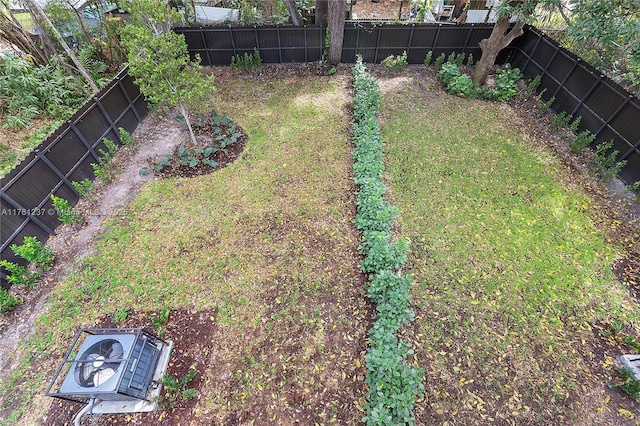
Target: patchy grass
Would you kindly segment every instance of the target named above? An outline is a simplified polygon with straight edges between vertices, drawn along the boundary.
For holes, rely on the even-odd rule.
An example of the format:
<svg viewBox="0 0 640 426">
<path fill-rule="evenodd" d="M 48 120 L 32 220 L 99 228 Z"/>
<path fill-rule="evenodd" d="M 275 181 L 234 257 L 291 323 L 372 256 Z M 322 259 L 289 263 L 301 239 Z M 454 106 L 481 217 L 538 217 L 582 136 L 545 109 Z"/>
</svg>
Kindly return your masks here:
<svg viewBox="0 0 640 426">
<path fill-rule="evenodd" d="M 317 77 L 245 79 L 218 77 L 216 98 L 204 110 L 214 108 L 243 126 L 250 139 L 239 160 L 212 174 L 189 179 L 155 180 L 147 184 L 123 216 L 111 219 L 92 256 L 52 294 L 47 314 L 38 320 L 38 331 L 26 349 L 35 355 L 23 362 L 27 372 L 4 389 L 2 407 L 11 406 L 7 389 L 24 395 L 21 409 L 47 406 L 46 398 L 33 396 L 42 392 L 46 379 L 32 376 L 37 373 L 52 376 L 54 366 L 75 330 L 126 308 L 140 313 L 165 309 L 216 313 L 214 329 L 200 358 L 198 400 L 190 416 L 191 424 L 213 423 L 232 424 L 252 418 L 258 424 L 354 423 L 363 416 L 365 342 L 370 312 L 363 294 L 363 279 L 358 270 L 358 237 L 353 223 L 354 215 L 350 152 L 348 77 L 333 78 Z M 30 421 L 42 415 L 42 410 L 26 410 Z M 176 348 L 174 357 L 180 357 L 181 348 Z"/>
<path fill-rule="evenodd" d="M 560 176 L 561 164 L 522 131 L 524 118 L 508 105 L 465 99 L 444 94 L 430 74 L 383 80 L 382 131 L 386 144 L 387 178 L 400 213 L 401 232 L 412 240 L 412 253 L 406 266 L 416 281 L 413 291 L 417 319 L 409 332 L 415 341 L 419 363 L 425 370 L 426 399 L 417 407 L 416 419 L 423 424 L 490 424 L 573 424 L 590 418 L 595 424 L 609 424 L 605 377 L 595 373 L 612 360 L 600 348 L 602 342 L 598 334 L 604 324 L 619 323 L 628 324 L 638 319 L 638 309 L 610 270 L 620 248 L 609 245 L 588 197 L 565 187 Z"/>
</svg>

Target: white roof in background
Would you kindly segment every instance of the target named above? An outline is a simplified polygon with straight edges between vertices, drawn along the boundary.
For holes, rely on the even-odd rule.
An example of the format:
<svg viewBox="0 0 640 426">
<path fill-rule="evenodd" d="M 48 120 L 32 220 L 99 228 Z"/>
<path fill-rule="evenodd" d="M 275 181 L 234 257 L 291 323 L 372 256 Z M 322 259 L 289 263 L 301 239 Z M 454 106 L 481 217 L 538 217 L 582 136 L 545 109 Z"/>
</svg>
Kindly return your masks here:
<svg viewBox="0 0 640 426">
<path fill-rule="evenodd" d="M 212 23 L 233 22 L 237 22 L 239 18 L 239 10 L 235 9 L 213 7 L 209 7 L 205 6 L 195 5 L 196 14 L 196 18 L 197 22 L 204 23 Z"/>
</svg>

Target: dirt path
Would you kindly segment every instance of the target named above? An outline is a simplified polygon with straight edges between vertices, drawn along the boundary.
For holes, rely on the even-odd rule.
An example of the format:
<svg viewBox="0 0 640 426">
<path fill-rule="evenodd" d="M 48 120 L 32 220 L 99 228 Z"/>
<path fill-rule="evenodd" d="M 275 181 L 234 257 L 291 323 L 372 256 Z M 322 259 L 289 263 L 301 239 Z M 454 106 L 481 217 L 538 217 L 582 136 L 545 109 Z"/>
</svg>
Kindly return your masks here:
<svg viewBox="0 0 640 426">
<path fill-rule="evenodd" d="M 132 148 L 126 147 L 121 149 L 113 162 L 121 171 L 115 180 L 107 185 L 96 184 L 95 204 L 84 199 L 74 208 L 87 220 L 82 227 L 61 226 L 47 244 L 55 252 L 55 265 L 41 280 L 38 286 L 21 294 L 25 302 L 10 314 L 0 317 L 0 339 L 3 343 L 0 347 L 0 379 L 11 372 L 21 358 L 18 352 L 19 342 L 34 332 L 33 322 L 41 315 L 47 301 L 56 284 L 75 268 L 86 255 L 92 253 L 94 237 L 101 232 L 103 221 L 110 216 L 119 213 L 132 201 L 146 181 L 153 179 L 153 175 L 141 176 L 138 171 L 147 164 L 147 159 L 159 155 L 171 152 L 178 143 L 187 137 L 187 132 L 173 119 L 175 112 L 157 116 L 148 116 L 138 127 L 134 134 L 137 144 Z"/>
</svg>

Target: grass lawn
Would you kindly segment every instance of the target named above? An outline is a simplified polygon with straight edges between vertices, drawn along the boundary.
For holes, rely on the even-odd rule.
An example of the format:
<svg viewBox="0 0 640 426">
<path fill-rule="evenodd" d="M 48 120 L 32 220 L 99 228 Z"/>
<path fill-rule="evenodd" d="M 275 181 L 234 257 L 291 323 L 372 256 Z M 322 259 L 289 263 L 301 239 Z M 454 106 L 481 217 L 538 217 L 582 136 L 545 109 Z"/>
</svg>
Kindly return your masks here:
<svg viewBox="0 0 640 426">
<path fill-rule="evenodd" d="M 38 332 L 28 345 L 38 353 L 26 364 L 32 373 L 38 363 L 49 366 L 61 359 L 63 349 L 78 326 L 90 326 L 121 312 L 151 312 L 166 307 L 183 315 L 201 316 L 205 322 L 197 355 L 185 353 L 177 346 L 173 357 L 191 356 L 198 373 L 198 403 L 182 417 L 194 424 L 235 422 L 254 418 L 258 424 L 354 423 L 361 418 L 364 401 L 364 352 L 370 313 L 363 291 L 363 278 L 358 270 L 358 236 L 352 221 L 355 215 L 350 151 L 348 77 L 286 77 L 275 79 L 218 78 L 215 83 L 218 90 L 210 106 L 242 126 L 250 138 L 243 154 L 235 163 L 213 174 L 189 179 L 154 180 L 144 187 L 124 217 L 113 219 L 97 244 L 96 253 L 85 261 L 81 269 L 56 288 L 47 314 L 38 321 Z M 40 367 L 41 376 L 16 377 L 4 391 L 2 407 L 19 406 L 35 424 L 49 400 L 39 395 L 54 369 Z M 9 394 L 26 394 L 23 402 L 11 401 Z"/>
<path fill-rule="evenodd" d="M 442 93 L 432 73 L 383 79 L 382 132 L 386 145 L 387 175 L 396 205 L 401 209 L 400 232 L 412 240 L 412 251 L 407 266 L 416 281 L 413 291 L 417 319 L 409 333 L 415 341 L 419 364 L 425 369 L 426 396 L 416 409 L 417 420 L 423 424 L 573 424 L 605 424 L 612 408 L 607 408 L 606 377 L 595 375 L 593 365 L 609 364 L 606 372 L 614 375 L 609 354 L 598 353 L 599 335 L 610 324 L 627 324 L 638 319 L 638 310 L 610 270 L 619 248 L 608 245 L 588 197 L 565 187 L 560 176 L 562 165 L 523 130 L 524 119 L 509 105 L 464 99 Z"/>
<path fill-rule="evenodd" d="M 0 424 L 52 424 L 51 398 L 41 396 L 78 327 L 131 324 L 142 319 L 152 328 L 151 317 L 164 307 L 170 310 L 166 338 L 186 343 L 175 347 L 172 364 L 195 368 L 197 397 L 180 403 L 175 409 L 130 417 L 104 416 L 95 420 L 100 425 L 165 424 L 359 424 L 366 394 L 364 358 L 372 313 L 364 291 L 364 276 L 358 271 L 360 236 L 356 233 L 351 147 L 349 70 L 331 77 L 282 75 L 275 77 L 220 74 L 215 82 L 218 92 L 204 111 L 214 108 L 241 125 L 250 138 L 240 159 L 213 174 L 187 179 L 157 179 L 147 183 L 123 215 L 110 218 L 92 253 L 53 292 L 31 338 L 21 346 L 11 376 L 0 377 Z M 405 270 L 414 276 L 413 299 L 416 318 L 403 332 L 416 351 L 414 358 L 425 371 L 425 395 L 416 406 L 416 422 L 421 425 L 478 425 L 622 424 L 637 420 L 640 410 L 619 390 L 608 389 L 609 376 L 615 376 L 614 356 L 635 351 L 621 344 L 622 336 L 634 336 L 640 310 L 610 270 L 622 248 L 607 242 L 606 222 L 590 197 L 566 185 L 567 170 L 522 125 L 528 118 L 512 106 L 464 99 L 443 93 L 432 72 L 416 65 L 399 76 L 379 75 L 383 97 L 381 117 L 389 195 L 401 210 L 396 234 L 410 238 L 412 250 Z"/>
</svg>

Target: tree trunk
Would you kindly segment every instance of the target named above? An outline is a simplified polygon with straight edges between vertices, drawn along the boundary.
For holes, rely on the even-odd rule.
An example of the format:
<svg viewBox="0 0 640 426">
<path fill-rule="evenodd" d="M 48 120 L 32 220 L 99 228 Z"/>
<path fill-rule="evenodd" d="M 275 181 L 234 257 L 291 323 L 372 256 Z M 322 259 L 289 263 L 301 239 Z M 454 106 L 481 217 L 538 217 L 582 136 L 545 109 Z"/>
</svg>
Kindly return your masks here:
<svg viewBox="0 0 640 426">
<path fill-rule="evenodd" d="M 52 32 L 71 60 L 76 67 L 78 71 L 87 82 L 94 93 L 99 91 L 98 87 L 79 61 L 73 51 L 69 47 L 64 39 L 53 25 L 39 5 L 33 0 L 23 0 L 26 6 L 28 6 L 32 13 L 36 14 L 40 20 L 46 24 L 47 29 Z"/>
<path fill-rule="evenodd" d="M 341 62 L 344 34 L 346 3 L 342 1 L 330 1 L 328 9 L 328 22 L 330 29 L 330 42 L 328 56 L 327 60 L 330 65 L 336 65 Z"/>
<path fill-rule="evenodd" d="M 302 16 L 299 10 L 298 10 L 294 0 L 282 0 L 291 18 L 292 22 L 294 26 L 301 26 L 302 24 Z"/>
<path fill-rule="evenodd" d="M 37 41 L 37 36 L 32 35 L 26 31 L 20 26 L 14 22 L 7 16 L 0 13 L 0 38 L 6 41 L 11 45 L 15 46 L 19 50 L 31 56 L 36 64 L 42 65 L 46 65 L 49 59 L 45 51 L 41 49 Z"/>
<path fill-rule="evenodd" d="M 315 24 L 324 26 L 328 25 L 328 0 L 316 0 L 315 13 Z"/>
<path fill-rule="evenodd" d="M 485 85 L 488 74 L 491 70 L 500 51 L 509 45 L 514 39 L 523 34 L 523 28 L 524 22 L 518 21 L 510 31 L 509 16 L 501 16 L 494 26 L 489 38 L 482 40 L 479 44 L 482 52 L 482 56 L 477 64 L 472 80 L 479 85 Z"/>
</svg>

